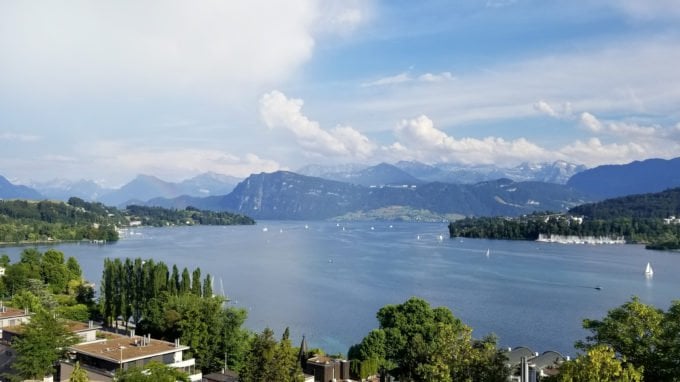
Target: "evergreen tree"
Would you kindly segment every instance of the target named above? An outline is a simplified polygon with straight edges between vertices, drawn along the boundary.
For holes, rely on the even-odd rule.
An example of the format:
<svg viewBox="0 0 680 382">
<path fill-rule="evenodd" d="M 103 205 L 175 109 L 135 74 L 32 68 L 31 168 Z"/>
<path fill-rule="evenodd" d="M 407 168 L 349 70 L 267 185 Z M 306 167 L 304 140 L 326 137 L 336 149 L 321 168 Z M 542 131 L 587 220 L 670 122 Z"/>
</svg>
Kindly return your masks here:
<svg viewBox="0 0 680 382">
<path fill-rule="evenodd" d="M 203 283 L 203 287 L 202 294 L 203 297 L 213 297 L 213 293 L 212 284 L 213 280 L 211 276 L 208 274 L 205 279 Z"/>
<path fill-rule="evenodd" d="M 191 281 L 190 274 L 186 266 L 183 270 L 182 275 L 181 282 L 179 290 L 180 294 L 190 293 L 191 289 Z"/>
<path fill-rule="evenodd" d="M 200 296 L 202 295 L 201 278 L 201 272 L 200 268 L 196 268 L 193 272 L 192 276 L 191 287 L 191 293 L 196 294 L 194 295 Z"/>
</svg>

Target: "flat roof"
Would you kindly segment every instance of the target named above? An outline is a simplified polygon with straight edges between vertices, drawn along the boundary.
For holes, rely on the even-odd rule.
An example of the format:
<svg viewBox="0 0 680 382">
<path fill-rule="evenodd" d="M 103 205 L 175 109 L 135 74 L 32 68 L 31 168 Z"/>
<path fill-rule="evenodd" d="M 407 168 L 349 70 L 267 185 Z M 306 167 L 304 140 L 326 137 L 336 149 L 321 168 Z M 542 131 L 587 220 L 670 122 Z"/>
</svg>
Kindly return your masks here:
<svg viewBox="0 0 680 382">
<path fill-rule="evenodd" d="M 18 317 L 24 317 L 32 315 L 29 312 L 27 315 L 24 309 L 20 309 L 4 306 L 6 307 L 0 308 L 0 319 Z"/>
<path fill-rule="evenodd" d="M 78 321 L 69 320 L 65 320 L 65 324 L 69 331 L 76 333 L 84 332 L 89 331 L 96 330 L 102 326 L 95 325 L 91 328 L 89 327 L 89 323 L 86 323 Z M 23 328 L 25 324 L 16 325 L 8 326 L 1 328 L 3 330 L 15 334 L 21 334 L 24 330 Z"/>
<path fill-rule="evenodd" d="M 189 349 L 189 346 L 181 345 L 175 348 L 175 344 L 166 341 L 151 339 L 148 345 L 140 346 L 143 340 L 141 336 L 129 337 L 131 336 L 117 336 L 102 341 L 79 344 L 71 347 L 73 351 L 91 356 L 96 358 L 108 360 L 117 363 L 124 363 L 132 361 Z"/>
<path fill-rule="evenodd" d="M 102 326 L 94 324 L 92 325 L 94 326 L 90 327 L 89 323 L 77 321 L 67 320 L 65 323 L 69 330 L 74 333 L 83 332 L 87 331 L 100 329 L 101 327 Z"/>
</svg>

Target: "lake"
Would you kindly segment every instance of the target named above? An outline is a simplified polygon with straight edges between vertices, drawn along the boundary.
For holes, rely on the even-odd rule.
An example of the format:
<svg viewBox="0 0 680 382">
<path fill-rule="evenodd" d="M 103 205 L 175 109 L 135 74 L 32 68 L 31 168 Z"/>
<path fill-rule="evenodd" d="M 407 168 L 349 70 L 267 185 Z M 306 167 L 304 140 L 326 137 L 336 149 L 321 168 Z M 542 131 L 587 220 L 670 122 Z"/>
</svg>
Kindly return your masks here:
<svg viewBox="0 0 680 382">
<path fill-rule="evenodd" d="M 378 325 L 374 314 L 385 304 L 400 303 L 412 296 L 423 297 L 434 306 L 445 306 L 474 329 L 473 336 L 480 337 L 491 332 L 497 333 L 501 347 L 527 345 L 535 351 L 555 350 L 574 356 L 573 343 L 588 334 L 580 327 L 583 318 L 600 318 L 610 309 L 622 304 L 635 295 L 645 302 L 666 309 L 672 300 L 680 298 L 680 257 L 674 253 L 649 251 L 638 245 L 569 245 L 534 242 L 448 239 L 447 224 L 371 222 L 344 223 L 320 222 L 261 221 L 255 226 L 208 226 L 135 229 L 116 243 L 108 245 L 62 244 L 52 246 L 79 260 L 87 279 L 99 283 L 104 258 L 142 257 L 190 268 L 200 267 L 204 276 L 208 272 L 215 278 L 214 293 L 221 294 L 223 289 L 231 304 L 248 310 L 247 326 L 258 332 L 269 325 L 279 337 L 286 326 L 290 327 L 293 340 L 297 344 L 304 333 L 311 347 L 321 347 L 330 353 L 343 352 Z M 5 247 L 0 250 L 16 260 L 22 247 Z M 648 261 L 655 269 L 654 279 L 646 279 L 643 272 Z M 43 252 L 48 246 L 37 246 Z"/>
</svg>

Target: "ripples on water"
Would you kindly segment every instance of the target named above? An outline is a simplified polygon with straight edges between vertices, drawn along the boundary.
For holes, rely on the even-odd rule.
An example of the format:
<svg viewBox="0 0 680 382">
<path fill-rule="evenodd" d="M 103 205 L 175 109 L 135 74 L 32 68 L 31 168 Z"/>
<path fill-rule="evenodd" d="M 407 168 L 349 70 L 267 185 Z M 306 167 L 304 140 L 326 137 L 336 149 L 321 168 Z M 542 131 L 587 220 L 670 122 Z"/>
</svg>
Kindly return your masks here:
<svg viewBox="0 0 680 382">
<path fill-rule="evenodd" d="M 680 281 L 675 276 L 680 270 L 678 254 L 649 251 L 638 245 L 612 246 L 568 245 L 531 242 L 449 239 L 446 224 L 418 223 L 379 223 L 283 222 L 261 221 L 257 226 L 142 228 L 113 245 L 64 244 L 55 246 L 69 256 L 76 256 L 89 279 L 99 282 L 104 258 L 142 257 L 190 268 L 200 267 L 203 274 L 210 273 L 215 278 L 214 293 L 220 293 L 220 279 L 231 304 L 249 310 L 248 327 L 258 331 L 269 325 L 279 336 L 287 325 L 295 339 L 305 334 L 311 345 L 332 353 L 344 352 L 376 326 L 375 312 L 385 304 L 402 302 L 412 296 L 424 297 L 434 306 L 446 306 L 472 328 L 477 338 L 494 331 L 503 347 L 525 345 L 540 352 L 550 349 L 574 355 L 573 343 L 588 334 L 580 328 L 583 318 L 598 318 L 636 294 L 642 301 L 665 309 L 679 294 Z M 652 280 L 645 279 L 643 272 L 648 260 L 654 266 L 655 274 Z M 0 250 L 16 260 L 22 248 L 8 247 Z"/>
</svg>

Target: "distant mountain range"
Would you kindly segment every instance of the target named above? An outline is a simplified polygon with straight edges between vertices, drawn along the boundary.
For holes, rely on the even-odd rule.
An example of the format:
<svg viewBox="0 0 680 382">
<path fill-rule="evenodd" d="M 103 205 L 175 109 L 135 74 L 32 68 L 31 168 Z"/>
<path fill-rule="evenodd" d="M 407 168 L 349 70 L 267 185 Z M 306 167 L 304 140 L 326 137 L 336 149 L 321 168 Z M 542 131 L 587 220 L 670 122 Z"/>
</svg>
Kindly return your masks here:
<svg viewBox="0 0 680 382">
<path fill-rule="evenodd" d="M 400 161 L 393 165 L 383 163 L 371 167 L 358 165 L 346 166 L 332 166 L 326 167 L 319 165 L 305 166 L 296 172 L 304 175 L 320 177 L 326 179 L 353 183 L 366 186 L 375 185 L 420 184 L 432 182 L 471 184 L 505 178 L 517 181 L 534 181 L 563 184 L 573 175 L 586 169 L 586 167 L 561 161 L 533 164 L 526 163 L 510 168 L 505 168 L 494 166 L 471 166 L 452 164 L 438 164 L 430 165 L 415 161 Z"/>
<path fill-rule="evenodd" d="M 680 186 L 680 157 L 668 160 L 660 159 L 650 159 L 642 161 L 636 161 L 623 165 L 604 165 L 578 173 L 568 180 L 567 185 L 575 189 L 599 199 L 623 196 L 627 195 L 657 192 L 667 189 Z"/>
<path fill-rule="evenodd" d="M 29 199 L 33 200 L 42 199 L 42 195 L 38 192 L 32 188 L 20 185 L 15 185 L 10 182 L 4 177 L 0 175 L 0 199 Z"/>
<path fill-rule="evenodd" d="M 134 203 L 141 204 L 151 199 L 160 197 L 167 198 L 173 198 L 185 195 L 196 197 L 204 197 L 214 195 L 223 195 L 231 192 L 241 179 L 229 176 L 208 172 L 177 183 L 164 181 L 154 176 L 146 175 L 139 175 L 131 181 L 118 189 L 110 189 L 104 188 L 89 180 L 72 181 L 57 179 L 48 182 L 32 183 L 31 187 L 40 195 L 32 198 L 41 199 L 45 198 L 64 201 L 73 196 L 90 201 L 98 201 L 107 205 L 116 206 Z"/>
<path fill-rule="evenodd" d="M 561 211 L 582 203 L 600 200 L 606 197 L 660 191 L 673 187 L 680 187 L 680 158 L 670 160 L 652 159 L 619 166 L 602 166 L 589 170 L 564 162 L 518 166 L 510 169 L 503 169 L 491 166 L 464 167 L 450 164 L 429 165 L 417 162 L 399 162 L 393 165 L 384 163 L 374 166 L 349 165 L 328 167 L 318 165 L 305 167 L 300 171 L 316 175 L 312 176 L 283 171 L 267 174 L 254 174 L 237 184 L 238 179 L 209 172 L 175 184 L 153 176 L 140 175 L 119 189 L 112 190 L 102 188 L 92 181 L 82 180 L 77 182 L 59 181 L 32 184 L 36 189 L 15 185 L 0 176 L 0 198 L 47 199 L 65 200 L 72 196 L 116 206 L 134 204 L 182 209 L 188 206 L 218 211 L 233 211 L 261 219 L 324 219 L 337 217 L 391 219 L 401 215 L 438 217 L 452 215 L 475 216 L 505 215 L 512 216 L 545 210 Z M 573 173 L 564 186 L 566 177 Z"/>
<path fill-rule="evenodd" d="M 189 205 L 204 209 L 223 210 L 246 214 L 257 219 L 327 219 L 359 212 L 371 213 L 377 210 L 397 206 L 405 207 L 415 210 L 424 210 L 435 214 L 472 216 L 481 215 L 503 215 L 514 216 L 541 210 L 562 211 L 590 200 L 580 194 L 562 185 L 537 182 L 516 182 L 504 179 L 468 185 L 435 182 L 419 185 L 400 185 L 366 186 L 306 176 L 290 172 L 280 171 L 273 173 L 264 173 L 252 175 L 239 184 L 232 193 L 225 196 L 200 199 L 193 198 L 155 199 L 148 203 L 168 208 L 183 208 Z"/>
</svg>

